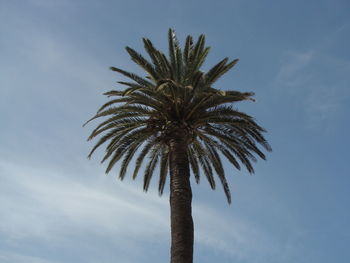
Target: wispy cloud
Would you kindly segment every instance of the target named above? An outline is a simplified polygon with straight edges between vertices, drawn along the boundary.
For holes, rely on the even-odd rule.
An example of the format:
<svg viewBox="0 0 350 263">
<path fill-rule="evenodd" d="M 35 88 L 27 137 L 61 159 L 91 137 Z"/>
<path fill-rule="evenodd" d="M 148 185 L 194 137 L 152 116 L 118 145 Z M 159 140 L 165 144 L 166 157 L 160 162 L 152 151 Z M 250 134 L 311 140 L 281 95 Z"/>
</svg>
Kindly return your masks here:
<svg viewBox="0 0 350 263">
<path fill-rule="evenodd" d="M 66 177 L 57 174 L 53 171 L 44 171 L 27 167 L 19 168 L 13 165 L 1 163 L 1 173 L 6 176 L 2 183 L 2 208 L 7 212 L 1 214 L 0 226 L 1 232 L 6 233 L 12 239 L 18 239 L 30 236 L 47 239 L 64 237 L 65 227 L 74 226 L 83 231 L 102 233 L 107 236 L 116 236 L 121 239 L 134 234 L 139 237 L 152 234 L 161 233 L 168 228 L 166 210 L 161 208 L 167 205 L 163 202 L 150 202 L 146 205 L 142 193 L 138 194 L 135 190 L 131 192 L 125 184 L 118 184 L 114 193 L 107 189 L 74 179 L 74 175 Z M 140 220 L 146 220 L 148 224 L 141 224 Z"/>
<path fill-rule="evenodd" d="M 88 252 L 77 256 L 83 259 L 87 257 L 98 257 L 98 253 L 103 253 L 104 246 L 108 246 L 112 242 L 116 247 L 114 251 L 120 251 L 120 257 L 130 254 L 130 260 L 140 252 L 133 252 L 135 246 L 143 242 L 150 244 L 155 243 L 160 246 L 168 240 L 168 212 L 166 200 L 157 198 L 156 193 L 153 198 L 150 193 L 146 199 L 142 191 L 137 191 L 126 184 L 112 184 L 105 182 L 100 184 L 96 181 L 92 182 L 87 177 L 85 181 L 77 178 L 74 174 L 61 174 L 55 170 L 35 168 L 2 161 L 0 167 L 1 180 L 0 193 L 1 206 L 0 223 L 0 246 L 9 250 L 0 251 L 0 255 L 5 259 L 17 258 L 20 263 L 23 258 L 36 255 L 27 247 L 36 244 L 44 258 L 52 246 L 58 247 L 64 252 L 80 249 Z M 35 258 L 30 258 L 31 262 L 35 262 Z M 15 251 L 13 255 L 6 252 Z"/>
<path fill-rule="evenodd" d="M 350 61 L 327 54 L 323 46 L 319 48 L 303 52 L 299 51 L 287 52 L 273 83 L 276 92 L 290 102 L 294 101 L 295 105 L 302 108 L 304 117 L 305 127 L 318 130 L 320 126 L 325 127 L 331 127 L 337 123 L 339 115 L 343 108 L 348 106 L 346 102 L 350 97 L 349 83 L 350 69 Z M 292 111 L 299 111 L 301 108 L 297 108 Z M 348 78 L 348 82 L 344 81 Z"/>
<path fill-rule="evenodd" d="M 295 87 L 303 84 L 305 80 L 302 71 L 309 65 L 315 54 L 315 51 L 311 50 L 303 52 L 288 52 L 285 56 L 285 61 L 283 61 L 277 74 L 274 80 L 274 84 L 276 87 L 291 88 L 295 88 Z"/>
<path fill-rule="evenodd" d="M 298 249 L 296 240 L 300 233 L 296 233 L 301 229 L 295 228 L 295 234 L 288 237 L 288 241 L 280 242 L 277 237 L 263 229 L 259 223 L 247 217 L 229 216 L 224 216 L 218 211 L 203 204 L 200 204 L 194 207 L 195 215 L 198 220 L 196 223 L 196 242 L 209 249 L 239 262 L 257 262 L 267 261 L 273 259 L 277 262 L 281 262 L 288 261 L 288 258 L 293 257 Z M 296 226 L 290 226 L 294 228 Z"/>
<path fill-rule="evenodd" d="M 127 183 L 120 183 L 111 185 L 107 181 L 92 181 L 88 175 L 86 180 L 73 174 L 63 174 L 51 169 L 43 169 L 17 165 L 10 162 L 0 162 L 0 172 L 2 176 L 2 181 L 0 187 L 0 195 L 2 212 L 0 216 L 0 234 L 3 244 L 10 247 L 19 247 L 26 239 L 34 242 L 55 244 L 61 246 L 78 242 L 77 238 L 87 235 L 99 236 L 106 241 L 112 240 L 119 250 L 130 251 L 140 242 L 151 242 L 158 246 L 168 250 L 170 233 L 169 224 L 169 210 L 167 197 L 159 198 L 155 192 L 146 194 Z M 246 219 L 234 217 L 222 217 L 218 211 L 203 204 L 194 204 L 194 214 L 196 221 L 196 244 L 225 255 L 234 259 L 248 260 L 252 262 L 258 262 L 256 258 L 268 258 L 272 256 L 281 259 L 286 252 L 286 248 L 252 221 Z M 15 255 L 2 254 L 3 258 L 15 257 Z M 18 258 L 26 257 L 26 253 L 17 255 Z"/>
<path fill-rule="evenodd" d="M 0 261 L 3 263 L 57 263 L 57 261 L 49 260 L 38 257 L 26 255 L 23 255 L 16 253 L 5 251 L 0 250 Z"/>
</svg>

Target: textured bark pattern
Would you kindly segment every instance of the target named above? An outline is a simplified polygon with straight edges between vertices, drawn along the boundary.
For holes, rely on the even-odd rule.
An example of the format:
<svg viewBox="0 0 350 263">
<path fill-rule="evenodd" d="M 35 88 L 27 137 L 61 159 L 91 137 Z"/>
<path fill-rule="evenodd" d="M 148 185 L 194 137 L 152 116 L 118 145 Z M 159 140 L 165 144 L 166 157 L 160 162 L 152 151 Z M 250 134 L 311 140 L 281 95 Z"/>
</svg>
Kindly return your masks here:
<svg viewBox="0 0 350 263">
<path fill-rule="evenodd" d="M 171 179 L 170 186 L 170 196 L 171 218 L 171 263 L 193 263 L 193 250 L 194 234 L 191 203 L 192 201 L 192 193 L 190 183 L 190 178 L 189 163 L 187 153 L 187 140 L 184 132 L 179 131 L 170 142 L 170 147 L 171 151 L 170 156 L 170 175 Z"/>
</svg>

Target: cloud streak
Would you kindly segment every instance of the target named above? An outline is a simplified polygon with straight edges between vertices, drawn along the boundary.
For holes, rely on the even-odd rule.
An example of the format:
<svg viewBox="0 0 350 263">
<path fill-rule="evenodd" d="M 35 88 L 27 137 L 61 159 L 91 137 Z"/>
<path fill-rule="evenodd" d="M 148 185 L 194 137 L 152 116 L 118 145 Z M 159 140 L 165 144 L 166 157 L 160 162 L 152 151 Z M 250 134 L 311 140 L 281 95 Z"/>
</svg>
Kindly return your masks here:
<svg viewBox="0 0 350 263">
<path fill-rule="evenodd" d="M 111 184 L 107 181 L 92 181 L 88 175 L 86 181 L 72 174 L 60 174 L 54 170 L 29 167 L 21 167 L 9 162 L 0 162 L 0 169 L 2 179 L 0 190 L 0 196 L 3 213 L 0 214 L 0 233 L 3 244 L 10 247 L 17 246 L 28 240 L 45 244 L 47 242 L 61 246 L 66 243 L 75 244 L 86 235 L 97 236 L 106 241 L 111 240 L 118 246 L 117 250 L 131 251 L 140 242 L 150 242 L 167 250 L 169 245 L 169 212 L 167 197 L 159 198 L 156 193 L 152 191 L 146 195 L 127 183 Z M 194 215 L 196 222 L 196 245 L 224 254 L 228 257 L 245 261 L 256 262 L 258 256 L 267 258 L 278 251 L 285 251 L 275 240 L 251 221 L 232 217 L 222 217 L 219 212 L 202 204 L 194 204 Z M 277 257 L 281 258 L 283 254 L 277 253 Z M 29 256 L 24 254 L 17 257 L 24 257 Z M 5 257 L 12 258 L 11 254 Z"/>
<path fill-rule="evenodd" d="M 304 117 L 305 127 L 318 131 L 321 126 L 330 128 L 338 122 L 339 114 L 347 105 L 346 101 L 350 98 L 349 84 L 344 81 L 350 75 L 350 62 L 346 60 L 327 55 L 323 49 L 315 49 L 304 52 L 299 52 L 295 51 L 286 53 L 285 58 L 273 82 L 273 85 L 280 96 L 282 92 L 285 99 L 290 102 L 294 102 L 295 106 L 301 106 L 303 111 L 302 120 Z M 299 108 L 293 111 L 299 111 Z"/>
<path fill-rule="evenodd" d="M 128 187 L 118 184 L 113 194 L 108 190 L 72 179 L 66 179 L 61 175 L 57 175 L 52 171 L 40 171 L 40 169 L 19 169 L 14 166 L 1 164 L 2 173 L 6 175 L 7 180 L 2 183 L 2 207 L 8 212 L 1 214 L 0 230 L 6 232 L 12 239 L 23 238 L 30 236 L 47 239 L 64 236 L 64 228 L 70 225 L 77 227 L 83 231 L 96 231 L 108 236 L 118 236 L 122 238 L 134 233 L 140 236 L 163 232 L 167 228 L 166 215 L 161 207 L 167 204 L 151 203 L 146 206 L 138 205 L 142 200 L 144 196 L 128 191 Z M 148 221 L 146 225 L 139 224 L 141 219 Z M 98 224 L 100 229 L 95 230 Z M 128 198 L 124 197 L 128 194 Z"/>
</svg>

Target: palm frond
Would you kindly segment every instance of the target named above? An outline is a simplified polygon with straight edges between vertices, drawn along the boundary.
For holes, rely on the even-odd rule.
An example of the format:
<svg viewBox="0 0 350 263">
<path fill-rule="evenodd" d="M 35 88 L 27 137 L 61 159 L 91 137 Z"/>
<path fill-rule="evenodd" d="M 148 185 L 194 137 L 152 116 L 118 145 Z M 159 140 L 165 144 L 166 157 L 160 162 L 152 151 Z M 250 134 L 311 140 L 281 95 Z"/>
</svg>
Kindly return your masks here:
<svg viewBox="0 0 350 263">
<path fill-rule="evenodd" d="M 146 80 L 133 73 L 128 72 L 118 68 L 114 67 L 110 67 L 111 70 L 119 73 L 133 80 L 137 83 L 143 86 L 152 87 L 153 85 L 153 84 Z"/>
<path fill-rule="evenodd" d="M 147 72 L 154 82 L 159 78 L 159 76 L 157 72 L 155 70 L 151 63 L 150 63 L 140 54 L 133 49 L 129 47 L 126 47 L 126 49 L 130 56 L 132 60 L 140 66 Z"/>
<path fill-rule="evenodd" d="M 197 152 L 197 156 L 200 164 L 205 175 L 212 189 L 215 189 L 216 184 L 214 179 L 213 174 L 212 168 L 208 159 L 206 152 L 203 147 L 199 141 L 195 140 L 192 144 L 193 148 L 193 150 Z"/>
<path fill-rule="evenodd" d="M 159 163 L 159 172 L 158 193 L 162 195 L 168 174 L 173 164 L 170 157 L 174 153 L 170 142 L 185 143 L 181 149 L 185 149 L 185 161 L 198 184 L 201 174 L 205 176 L 211 188 L 215 190 L 216 184 L 214 174 L 219 177 L 228 202 L 231 203 L 231 195 L 221 158 L 223 157 L 238 170 L 245 166 L 249 173 L 254 173 L 253 163 L 259 159 L 267 159 L 263 150 L 271 151 L 271 147 L 264 136 L 265 130 L 251 116 L 232 107 L 237 103 L 244 101 L 253 101 L 254 92 L 242 92 L 231 90 L 223 90 L 215 87 L 215 82 L 236 65 L 238 60 L 223 59 L 206 71 L 200 70 L 211 48 L 205 45 L 205 36 L 201 34 L 195 42 L 191 36 L 187 36 L 183 50 L 173 29 L 169 29 L 168 34 L 169 52 L 167 56 L 155 47 L 149 39 L 143 38 L 144 47 L 147 57 L 131 48 L 125 47 L 132 60 L 144 71 L 146 77 L 112 66 L 112 70 L 126 77 L 128 81 L 118 81 L 124 90 L 110 90 L 103 94 L 110 99 L 100 107 L 95 115 L 86 122 L 84 126 L 94 120 L 100 120 L 88 138 L 88 140 L 99 138 L 88 155 L 89 159 L 99 147 L 105 144 L 105 151 L 101 162 L 107 162 L 106 173 L 110 172 L 117 162 L 121 162 L 119 177 L 123 181 L 130 164 L 135 156 L 135 166 L 131 177 L 135 179 L 146 157 L 150 160 L 145 164 L 143 189 L 147 192 L 153 175 Z"/>
<path fill-rule="evenodd" d="M 150 155 L 150 160 L 145 170 L 144 175 L 144 180 L 143 189 L 146 193 L 148 191 L 149 185 L 154 171 L 156 167 L 158 162 L 161 149 L 160 147 L 154 147 Z"/>
<path fill-rule="evenodd" d="M 155 143 L 156 145 L 156 138 L 150 138 L 147 143 L 143 148 L 143 149 L 139 155 L 136 161 L 135 168 L 134 167 L 133 177 L 131 178 L 135 179 L 137 176 L 139 170 L 145 157 L 153 146 L 154 147 Z"/>
<path fill-rule="evenodd" d="M 159 185 L 158 189 L 159 195 L 162 195 L 164 190 L 164 188 L 166 181 L 169 165 L 169 152 L 167 148 L 163 144 L 162 148 L 160 166 L 159 181 Z"/>
<path fill-rule="evenodd" d="M 188 153 L 190 166 L 195 177 L 195 178 L 197 185 L 200 181 L 200 169 L 198 165 L 198 157 L 197 159 L 196 152 L 190 147 L 189 146 Z"/>
</svg>

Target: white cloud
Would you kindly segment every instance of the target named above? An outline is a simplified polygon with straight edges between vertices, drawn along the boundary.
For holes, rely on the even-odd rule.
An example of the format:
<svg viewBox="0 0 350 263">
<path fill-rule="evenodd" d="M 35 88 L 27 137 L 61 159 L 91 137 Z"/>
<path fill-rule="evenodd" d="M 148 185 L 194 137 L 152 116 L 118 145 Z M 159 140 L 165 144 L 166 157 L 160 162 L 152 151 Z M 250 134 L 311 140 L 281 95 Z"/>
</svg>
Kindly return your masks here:
<svg viewBox="0 0 350 263">
<path fill-rule="evenodd" d="M 233 259 L 251 262 L 261 262 L 262 259 L 269 259 L 273 258 L 277 260 L 281 260 L 285 257 L 293 252 L 290 248 L 294 246 L 293 244 L 289 244 L 289 252 L 285 244 L 279 243 L 270 233 L 266 232 L 258 225 L 253 221 L 248 218 L 240 218 L 236 216 L 225 216 L 217 210 L 201 205 L 197 205 L 194 209 L 196 212 L 196 217 L 198 220 L 196 223 L 196 242 L 220 254 L 224 254 Z"/>
<path fill-rule="evenodd" d="M 79 231 L 97 232 L 109 236 L 116 236 L 120 239 L 133 235 L 139 237 L 165 233 L 168 227 L 167 220 L 166 207 L 165 201 L 156 203 L 151 200 L 145 201 L 144 195 L 129 191 L 128 187 L 123 184 L 117 184 L 113 192 L 105 186 L 92 185 L 88 182 L 82 182 L 74 179 L 74 175 L 68 175 L 64 177 L 52 171 L 45 171 L 23 167 L 19 168 L 11 164 L 1 164 L 1 173 L 7 177 L 1 185 L 1 201 L 2 210 L 6 212 L 0 214 L 0 230 L 12 239 L 20 239 L 28 237 L 34 237 L 42 239 L 63 238 L 66 230 L 71 231 L 71 228 L 75 228 Z"/>
<path fill-rule="evenodd" d="M 304 80 L 300 79 L 299 75 L 303 69 L 307 67 L 313 58 L 315 52 L 312 50 L 304 52 L 287 52 L 285 59 L 282 63 L 280 68 L 274 80 L 274 85 L 278 87 L 289 88 L 293 88 L 298 85 L 302 84 Z"/>
<path fill-rule="evenodd" d="M 317 129 L 323 124 L 328 123 L 330 124 L 334 122 L 333 118 L 337 117 L 338 112 L 340 112 L 343 106 L 343 101 L 348 96 L 334 89 L 333 87 L 320 86 L 310 90 L 309 96 L 305 99 L 305 111 L 309 121 L 308 120 L 307 126 L 310 128 Z M 331 125 L 323 125 L 323 131 L 326 131 L 332 128 Z"/>
<path fill-rule="evenodd" d="M 159 198 L 156 192 L 152 191 L 146 194 L 127 183 L 121 183 L 110 185 L 110 180 L 92 180 L 88 175 L 86 180 L 73 174 L 61 174 L 53 170 L 21 166 L 8 162 L 0 162 L 0 170 L 2 181 L 0 185 L 1 212 L 0 217 L 0 235 L 7 246 L 14 247 L 19 246 L 23 240 L 35 240 L 53 244 L 74 243 L 77 237 L 84 234 L 97 235 L 106 240 L 112 240 L 120 249 L 133 251 L 134 247 L 141 242 L 153 242 L 157 246 L 168 249 L 170 232 L 169 223 L 168 197 Z M 235 259 L 249 260 L 251 262 L 258 262 L 257 258 L 267 258 L 271 256 L 282 259 L 288 251 L 272 237 L 251 220 L 230 216 L 226 217 L 217 209 L 210 208 L 203 204 L 194 204 L 195 230 L 196 246 L 202 246 Z M 2 257 L 12 258 L 1 252 Z"/>
<path fill-rule="evenodd" d="M 0 262 L 5 263 L 57 263 L 57 261 L 54 261 L 32 256 L 9 252 L 0 250 Z"/>
<path fill-rule="evenodd" d="M 315 49 L 311 51 L 301 52 L 287 52 L 283 63 L 273 82 L 275 89 L 283 99 L 287 101 L 287 106 L 291 101 L 297 109 L 289 109 L 297 113 L 301 109 L 303 113 L 300 118 L 306 124 L 303 126 L 319 131 L 321 127 L 329 127 L 321 130 L 325 131 L 336 125 L 343 108 L 347 106 L 346 101 L 350 98 L 349 83 L 345 81 L 349 79 L 350 69 L 350 62 L 344 59 L 328 55 L 321 49 Z"/>
</svg>

